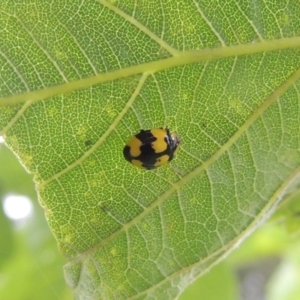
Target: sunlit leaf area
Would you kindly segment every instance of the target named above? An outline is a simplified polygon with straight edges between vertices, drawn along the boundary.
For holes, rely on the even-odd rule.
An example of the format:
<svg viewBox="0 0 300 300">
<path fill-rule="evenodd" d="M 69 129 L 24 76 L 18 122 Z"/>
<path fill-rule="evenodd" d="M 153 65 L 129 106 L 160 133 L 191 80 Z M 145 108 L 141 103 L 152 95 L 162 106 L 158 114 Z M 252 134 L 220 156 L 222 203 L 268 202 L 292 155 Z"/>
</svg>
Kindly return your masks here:
<svg viewBox="0 0 300 300">
<path fill-rule="evenodd" d="M 192 0 L 170 1 L 121 1 L 87 0 L 78 1 L 4 0 L 0 5 L 0 299 L 11 300 L 39 299 L 80 300 L 116 299 L 243 300 L 300 300 L 300 80 L 300 1 L 208 1 Z"/>
</svg>

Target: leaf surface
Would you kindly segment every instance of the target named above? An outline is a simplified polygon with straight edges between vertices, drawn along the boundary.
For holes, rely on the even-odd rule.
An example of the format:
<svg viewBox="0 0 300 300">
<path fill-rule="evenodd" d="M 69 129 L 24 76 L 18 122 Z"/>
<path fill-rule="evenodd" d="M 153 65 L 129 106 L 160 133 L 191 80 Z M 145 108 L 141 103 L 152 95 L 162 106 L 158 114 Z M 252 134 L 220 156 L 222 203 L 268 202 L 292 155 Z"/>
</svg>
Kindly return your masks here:
<svg viewBox="0 0 300 300">
<path fill-rule="evenodd" d="M 277 1 L 273 3 L 264 1 L 91 1 L 1 1 L 0 24 L 0 93 L 0 133 L 28 171 L 33 174 L 40 200 L 61 251 L 70 261 L 65 267 L 66 280 L 74 290 L 77 299 L 174 299 L 198 276 L 220 261 L 264 220 L 268 217 L 285 194 L 295 190 L 299 181 L 300 159 L 299 107 L 300 47 L 300 2 Z M 127 140 L 142 129 L 158 128 L 168 126 L 181 136 L 181 146 L 177 156 L 170 164 L 152 171 L 138 169 L 124 161 L 122 150 Z"/>
</svg>

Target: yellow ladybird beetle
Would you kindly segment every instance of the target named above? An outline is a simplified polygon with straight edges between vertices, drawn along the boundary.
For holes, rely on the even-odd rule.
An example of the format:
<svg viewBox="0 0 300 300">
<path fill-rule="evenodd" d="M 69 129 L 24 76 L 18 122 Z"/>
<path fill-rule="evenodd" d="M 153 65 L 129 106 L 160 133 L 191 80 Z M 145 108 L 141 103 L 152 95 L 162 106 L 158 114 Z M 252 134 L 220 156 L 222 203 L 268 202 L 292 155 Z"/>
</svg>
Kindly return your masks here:
<svg viewBox="0 0 300 300">
<path fill-rule="evenodd" d="M 169 128 L 158 128 L 156 129 L 142 130 L 128 141 L 123 150 L 123 154 L 125 159 L 137 167 L 144 168 L 148 170 L 164 165 L 172 160 L 178 148 L 180 141 L 179 136 L 175 134 L 170 134 Z"/>
</svg>

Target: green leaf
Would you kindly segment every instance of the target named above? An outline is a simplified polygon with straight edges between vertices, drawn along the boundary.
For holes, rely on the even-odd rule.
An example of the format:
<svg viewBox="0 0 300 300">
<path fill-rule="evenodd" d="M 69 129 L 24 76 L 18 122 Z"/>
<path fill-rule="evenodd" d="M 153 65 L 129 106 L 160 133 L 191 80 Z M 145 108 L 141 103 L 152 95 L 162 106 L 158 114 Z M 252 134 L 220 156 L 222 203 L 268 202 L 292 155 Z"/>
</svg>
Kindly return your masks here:
<svg viewBox="0 0 300 300">
<path fill-rule="evenodd" d="M 70 261 L 65 267 L 66 281 L 75 290 L 76 299 L 174 299 L 197 277 L 219 262 L 262 222 L 269 216 L 283 197 L 298 188 L 300 167 L 299 96 L 300 58 L 300 3 L 296 1 L 203 1 L 71 1 L 17 1 L 1 1 L 0 24 L 0 77 L 0 133 L 28 171 L 33 174 L 39 198 L 61 251 Z M 122 150 L 126 141 L 140 130 L 168 126 L 181 136 L 181 146 L 176 159 L 168 165 L 153 171 L 137 169 L 123 159 Z"/>
<path fill-rule="evenodd" d="M 284 222 L 286 228 L 289 233 L 297 236 L 300 232 L 300 190 L 298 189 L 297 193 L 295 193 L 286 198 L 285 197 L 285 201 L 281 203 L 280 208 L 273 217 L 273 219 L 277 219 Z"/>
<path fill-rule="evenodd" d="M 207 274 L 200 278 L 195 281 L 192 285 L 188 287 L 180 297 L 179 300 L 202 299 L 212 300 L 215 299 L 229 300 L 238 299 L 238 290 L 237 281 L 233 273 L 233 269 L 229 267 L 227 263 L 221 263 L 212 270 Z M 216 282 L 218 287 L 216 289 Z"/>
</svg>

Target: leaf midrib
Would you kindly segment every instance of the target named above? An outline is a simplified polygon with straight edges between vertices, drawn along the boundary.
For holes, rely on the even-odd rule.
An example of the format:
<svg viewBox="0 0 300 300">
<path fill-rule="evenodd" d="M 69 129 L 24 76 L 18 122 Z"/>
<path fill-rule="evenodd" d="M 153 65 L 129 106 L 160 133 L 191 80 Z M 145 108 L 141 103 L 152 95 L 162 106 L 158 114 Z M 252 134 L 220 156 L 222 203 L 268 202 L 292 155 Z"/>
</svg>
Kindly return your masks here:
<svg viewBox="0 0 300 300">
<path fill-rule="evenodd" d="M 47 99 L 54 96 L 90 87 L 102 83 L 119 79 L 138 74 L 149 73 L 153 73 L 178 66 L 206 61 L 212 61 L 217 59 L 254 54 L 265 52 L 269 52 L 277 50 L 300 48 L 300 37 L 293 37 L 275 40 L 237 45 L 211 49 L 205 49 L 183 52 L 179 52 L 177 56 L 133 66 L 126 68 L 96 75 L 78 80 L 35 91 L 18 94 L 0 98 L 0 107 L 3 106 L 13 105 L 29 101 L 33 103 Z"/>
</svg>

